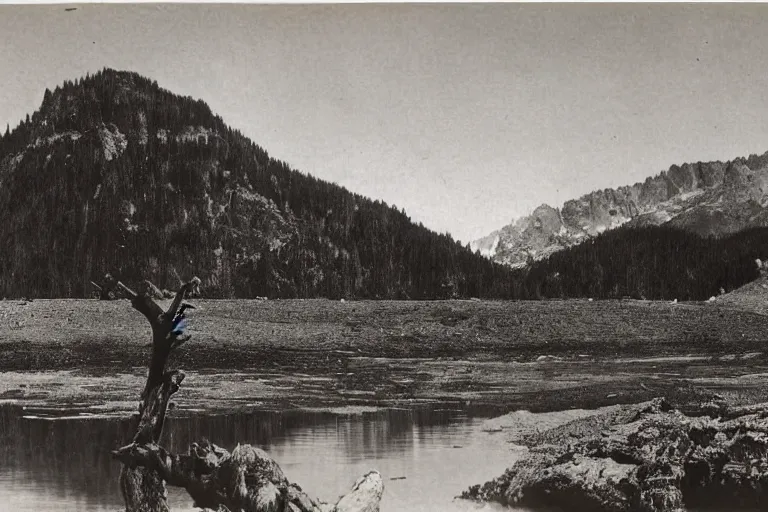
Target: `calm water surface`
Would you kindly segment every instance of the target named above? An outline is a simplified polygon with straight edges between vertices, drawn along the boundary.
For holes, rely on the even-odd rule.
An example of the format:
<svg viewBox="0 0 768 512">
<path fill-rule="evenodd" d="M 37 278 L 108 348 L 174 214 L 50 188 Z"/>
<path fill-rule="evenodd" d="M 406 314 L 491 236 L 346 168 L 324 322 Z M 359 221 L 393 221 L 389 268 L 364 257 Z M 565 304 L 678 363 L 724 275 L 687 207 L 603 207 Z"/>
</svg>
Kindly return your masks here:
<svg viewBox="0 0 768 512">
<path fill-rule="evenodd" d="M 184 451 L 189 443 L 204 437 L 230 450 L 238 441 L 261 446 L 276 459 L 290 480 L 298 483 L 311 495 L 330 501 L 347 492 L 356 478 L 370 469 L 379 469 L 386 483 L 381 512 L 497 510 L 489 505 L 481 506 L 451 499 L 470 485 L 483 482 L 502 473 L 521 453 L 498 436 L 480 431 L 478 427 L 484 418 L 472 417 L 461 411 L 431 407 L 415 409 L 390 409 L 351 415 L 302 411 L 268 412 L 263 411 L 213 416 L 203 414 L 187 417 L 172 418 L 167 424 L 164 444 L 174 451 Z M 129 420 L 106 419 L 56 419 L 24 418 L 25 412 L 16 406 L 0 406 L 0 511 L 72 512 L 121 510 L 122 501 L 117 485 L 120 466 L 110 458 L 109 451 L 125 443 L 131 436 L 132 425 Z M 174 510 L 192 510 L 191 502 L 183 491 L 170 487 L 169 494 Z"/>
</svg>

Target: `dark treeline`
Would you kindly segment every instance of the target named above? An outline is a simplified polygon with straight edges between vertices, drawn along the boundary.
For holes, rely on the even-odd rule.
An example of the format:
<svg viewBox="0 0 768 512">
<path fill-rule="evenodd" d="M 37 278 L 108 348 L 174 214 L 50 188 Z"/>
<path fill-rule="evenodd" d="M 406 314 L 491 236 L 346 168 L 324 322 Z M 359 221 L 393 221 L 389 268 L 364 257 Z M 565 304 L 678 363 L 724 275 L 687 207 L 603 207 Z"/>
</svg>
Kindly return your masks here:
<svg viewBox="0 0 768 512">
<path fill-rule="evenodd" d="M 403 211 L 294 170 L 225 124 L 203 101 L 177 96 L 135 73 L 105 70 L 45 92 L 41 108 L 0 138 L 0 266 L 0 292 L 3 296 L 78 297 L 90 295 L 89 281 L 110 272 L 127 283 L 147 278 L 162 287 L 175 287 L 179 276 L 201 275 L 209 297 L 331 297 L 387 298 L 510 297 L 513 272 L 476 254 L 444 234 L 438 234 L 412 222 Z"/>
<path fill-rule="evenodd" d="M 514 296 L 521 298 L 548 298 L 571 297 L 615 298 L 630 297 L 652 299 L 705 300 L 723 290 L 730 291 L 760 276 L 755 260 L 768 258 L 768 228 L 755 228 L 722 238 L 704 238 L 694 234 L 663 227 L 621 228 L 607 232 L 585 243 L 554 254 L 547 259 L 534 263 L 527 272 L 522 283 L 515 284 Z"/>
</svg>

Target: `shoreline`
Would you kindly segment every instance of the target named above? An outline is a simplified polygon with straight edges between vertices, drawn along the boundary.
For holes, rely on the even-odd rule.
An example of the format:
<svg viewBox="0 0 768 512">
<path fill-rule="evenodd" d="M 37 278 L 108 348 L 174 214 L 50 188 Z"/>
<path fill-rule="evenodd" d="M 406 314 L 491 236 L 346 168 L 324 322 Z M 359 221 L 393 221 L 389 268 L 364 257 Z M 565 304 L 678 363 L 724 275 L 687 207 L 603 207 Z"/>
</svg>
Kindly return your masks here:
<svg viewBox="0 0 768 512">
<path fill-rule="evenodd" d="M 331 365 L 328 369 L 274 366 L 249 370 L 203 368 L 197 371 L 176 362 L 187 376 L 175 401 L 178 413 L 184 410 L 233 411 L 258 407 L 284 410 L 352 407 L 369 408 L 409 407 L 415 404 L 442 404 L 486 411 L 482 416 L 501 415 L 513 411 L 544 413 L 577 409 L 592 410 L 606 406 L 641 403 L 662 396 L 684 412 L 717 396 L 735 406 L 761 402 L 768 391 L 768 366 L 751 353 L 738 358 L 661 357 L 642 361 L 585 359 L 524 362 L 442 358 L 386 358 L 348 357 L 339 368 Z M 136 366 L 126 371 L 109 367 L 56 370 L 0 370 L 0 402 L 42 407 L 82 409 L 84 405 L 96 407 L 100 410 L 133 411 L 146 373 L 143 367 Z"/>
<path fill-rule="evenodd" d="M 374 405 L 423 400 L 483 404 L 509 410 L 527 409 L 537 412 L 642 402 L 662 395 L 683 405 L 715 392 L 738 404 L 753 402 L 768 391 L 760 376 L 768 372 L 764 341 L 768 317 L 753 312 L 700 303 L 565 300 L 549 301 L 363 301 L 297 300 L 192 300 L 196 308 L 189 317 L 190 340 L 171 356 L 170 366 L 200 376 L 186 380 L 183 387 L 216 386 L 212 374 L 248 374 L 250 381 L 199 399 L 223 400 L 228 393 L 262 402 L 308 406 Z M 119 380 L 144 375 L 149 355 L 149 330 L 143 318 L 125 301 L 54 299 L 27 302 L 0 300 L 0 376 L 0 398 L 21 398 L 35 392 L 51 395 L 49 389 L 36 389 L 20 377 L 12 384 L 7 377 L 10 373 L 69 372 L 82 377 Z M 76 385 L 69 393 L 53 393 L 76 399 L 79 392 Z"/>
</svg>

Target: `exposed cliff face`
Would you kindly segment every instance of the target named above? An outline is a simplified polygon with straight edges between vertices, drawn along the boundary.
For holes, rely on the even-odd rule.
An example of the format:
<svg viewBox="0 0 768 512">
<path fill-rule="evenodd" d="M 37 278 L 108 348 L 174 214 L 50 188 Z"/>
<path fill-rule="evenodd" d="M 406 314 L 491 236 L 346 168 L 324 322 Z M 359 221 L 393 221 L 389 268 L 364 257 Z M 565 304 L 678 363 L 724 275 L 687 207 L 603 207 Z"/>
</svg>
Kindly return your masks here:
<svg viewBox="0 0 768 512">
<path fill-rule="evenodd" d="M 722 236 L 748 228 L 768 225 L 768 153 L 726 163 L 714 162 L 674 165 L 667 171 L 634 185 L 596 191 L 565 203 L 558 210 L 547 205 L 539 206 L 531 215 L 522 218 L 496 232 L 499 241 L 491 245 L 487 244 L 487 237 L 472 243 L 471 247 L 499 262 L 515 267 L 525 266 L 528 261 L 544 258 L 554 252 L 580 243 L 600 233 L 623 225 L 640 226 L 667 224 L 703 235 Z"/>
<path fill-rule="evenodd" d="M 473 251 L 479 251 L 484 256 L 490 258 L 494 255 L 498 246 L 500 239 L 500 231 L 495 231 L 485 237 L 474 241 L 471 243 Z"/>
</svg>

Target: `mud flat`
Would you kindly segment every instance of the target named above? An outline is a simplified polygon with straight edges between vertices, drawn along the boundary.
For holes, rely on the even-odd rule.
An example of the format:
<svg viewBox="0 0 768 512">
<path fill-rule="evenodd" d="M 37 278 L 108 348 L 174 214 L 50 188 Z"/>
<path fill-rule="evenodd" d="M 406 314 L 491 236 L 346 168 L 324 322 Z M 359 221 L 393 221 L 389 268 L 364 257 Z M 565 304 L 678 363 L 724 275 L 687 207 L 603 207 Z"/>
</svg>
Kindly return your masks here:
<svg viewBox="0 0 768 512">
<path fill-rule="evenodd" d="M 675 404 L 694 403 L 715 392 L 734 404 L 754 403 L 765 397 L 768 368 L 763 352 L 768 316 L 715 305 L 634 301 L 555 301 L 521 302 L 463 301 L 417 302 L 300 300 L 284 301 L 253 301 L 195 300 L 197 308 L 189 318 L 192 339 L 175 354 L 170 364 L 196 374 L 178 400 L 179 412 L 186 408 L 399 406 L 425 401 L 494 409 L 497 415 L 511 410 L 552 411 L 642 402 L 663 395 Z M 137 383 L 143 378 L 148 356 L 149 331 L 142 318 L 123 301 L 69 300 L 5 301 L 0 301 L 0 400 L 69 405 L 84 401 L 108 410 L 133 409 Z"/>
</svg>

